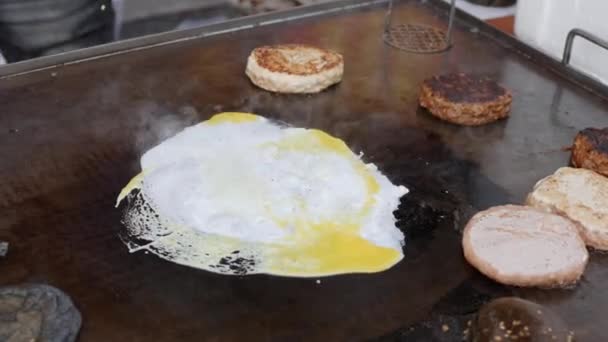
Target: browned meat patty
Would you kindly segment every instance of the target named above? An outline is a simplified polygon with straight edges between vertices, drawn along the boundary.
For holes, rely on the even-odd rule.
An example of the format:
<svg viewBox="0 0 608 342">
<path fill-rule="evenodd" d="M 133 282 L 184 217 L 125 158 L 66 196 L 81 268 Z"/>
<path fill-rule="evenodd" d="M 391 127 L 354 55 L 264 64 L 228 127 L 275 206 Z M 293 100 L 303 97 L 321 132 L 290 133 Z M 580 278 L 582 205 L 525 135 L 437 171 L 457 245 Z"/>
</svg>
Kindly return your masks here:
<svg viewBox="0 0 608 342">
<path fill-rule="evenodd" d="M 254 84 L 263 89 L 274 92 L 283 93 L 317 93 L 341 81 L 343 76 L 344 62 L 342 55 L 335 52 L 311 46 L 296 44 L 265 46 L 254 49 L 247 60 L 246 74 Z"/>
<path fill-rule="evenodd" d="M 572 151 L 572 163 L 575 167 L 588 169 L 608 177 L 608 128 L 599 129 L 591 128 L 587 128 L 578 133 L 578 134 L 575 138 Z"/>
<path fill-rule="evenodd" d="M 460 73 L 432 77 L 423 82 L 419 99 L 420 105 L 428 109 L 431 114 L 443 120 L 456 124 L 474 126 L 486 124 L 508 117 L 511 108 L 512 96 L 509 91 L 488 78 Z"/>
</svg>

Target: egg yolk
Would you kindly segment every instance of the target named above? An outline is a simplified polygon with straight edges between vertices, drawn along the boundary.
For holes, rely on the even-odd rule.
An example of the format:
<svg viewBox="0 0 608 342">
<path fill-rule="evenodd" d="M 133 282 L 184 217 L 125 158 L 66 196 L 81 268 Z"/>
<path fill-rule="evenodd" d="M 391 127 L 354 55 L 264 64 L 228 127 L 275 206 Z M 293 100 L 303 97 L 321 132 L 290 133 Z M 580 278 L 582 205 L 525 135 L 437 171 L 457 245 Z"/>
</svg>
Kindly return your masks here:
<svg viewBox="0 0 608 342">
<path fill-rule="evenodd" d="M 259 120 L 261 118 L 258 116 L 253 114 L 233 112 L 227 112 L 225 113 L 217 114 L 212 117 L 208 120 L 203 122 L 204 124 L 211 125 L 217 125 L 227 123 L 236 123 L 234 124 L 252 122 Z"/>
</svg>

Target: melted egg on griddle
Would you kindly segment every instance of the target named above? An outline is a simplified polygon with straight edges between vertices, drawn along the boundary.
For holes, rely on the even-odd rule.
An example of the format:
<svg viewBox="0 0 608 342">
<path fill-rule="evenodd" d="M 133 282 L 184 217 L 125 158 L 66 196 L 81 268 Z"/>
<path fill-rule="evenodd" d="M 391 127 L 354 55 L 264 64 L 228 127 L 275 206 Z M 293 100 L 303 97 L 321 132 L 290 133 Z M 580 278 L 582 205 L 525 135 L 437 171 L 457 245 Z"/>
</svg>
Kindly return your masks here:
<svg viewBox="0 0 608 342">
<path fill-rule="evenodd" d="M 148 151 L 141 158 L 142 171 L 121 192 L 118 202 L 127 196 L 128 202 L 123 221 L 126 227 L 124 239 L 131 251 L 146 250 L 172 262 L 222 274 L 247 274 L 262 273 L 287 276 L 314 277 L 350 273 L 368 273 L 386 270 L 402 259 L 403 234 L 396 228 L 393 212 L 398 206 L 400 197 L 409 192 L 405 187 L 393 185 L 373 164 L 366 164 L 346 146 L 344 142 L 319 130 L 283 127 L 260 116 L 243 113 L 223 113 L 185 130 Z"/>
</svg>

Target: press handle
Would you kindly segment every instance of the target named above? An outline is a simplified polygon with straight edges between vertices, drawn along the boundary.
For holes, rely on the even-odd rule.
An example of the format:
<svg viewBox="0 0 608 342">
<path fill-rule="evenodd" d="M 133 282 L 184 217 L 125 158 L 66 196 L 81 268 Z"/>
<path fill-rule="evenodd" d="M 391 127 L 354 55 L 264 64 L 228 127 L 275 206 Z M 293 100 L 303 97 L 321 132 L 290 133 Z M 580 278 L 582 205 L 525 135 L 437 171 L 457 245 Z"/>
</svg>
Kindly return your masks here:
<svg viewBox="0 0 608 342">
<path fill-rule="evenodd" d="M 444 0 L 450 2 L 450 6 L 447 33 L 430 25 L 418 24 L 417 23 L 396 25 L 393 29 L 392 20 L 395 0 L 388 0 L 388 7 L 385 15 L 383 36 L 385 42 L 393 47 L 398 49 L 416 53 L 432 53 L 443 52 L 449 49 L 452 45 L 452 38 L 456 9 L 456 0 Z M 441 46 L 437 47 L 437 41 L 441 41 Z M 394 33 L 390 31 L 394 29 Z"/>
<path fill-rule="evenodd" d="M 608 50 L 608 41 L 605 40 L 591 33 L 584 30 L 577 28 L 573 28 L 568 34 L 566 41 L 562 61 L 563 66 L 568 66 L 570 62 L 573 44 L 575 37 L 579 36 L 607 50 Z"/>
</svg>

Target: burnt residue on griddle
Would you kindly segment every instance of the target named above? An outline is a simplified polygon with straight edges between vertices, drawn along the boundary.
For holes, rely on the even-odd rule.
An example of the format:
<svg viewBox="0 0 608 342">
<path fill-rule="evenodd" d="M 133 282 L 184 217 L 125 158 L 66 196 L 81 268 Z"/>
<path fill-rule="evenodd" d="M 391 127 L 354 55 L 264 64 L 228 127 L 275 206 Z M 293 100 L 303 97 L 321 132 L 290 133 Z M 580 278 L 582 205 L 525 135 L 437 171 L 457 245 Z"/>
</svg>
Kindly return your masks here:
<svg viewBox="0 0 608 342">
<path fill-rule="evenodd" d="M 603 153 L 608 154 L 608 127 L 603 129 L 591 128 L 587 128 L 582 130 L 579 134 L 585 137 L 596 151 Z"/>
<path fill-rule="evenodd" d="M 409 238 L 414 238 L 428 234 L 434 230 L 440 223 L 452 218 L 452 214 L 446 211 L 442 211 L 424 202 L 419 202 L 414 198 L 410 196 L 402 199 L 398 209 L 394 214 L 397 220 L 397 227 L 407 232 Z"/>
<path fill-rule="evenodd" d="M 373 163 L 395 184 L 406 186 L 411 191 L 401 198 L 401 202 L 394 214 L 397 220 L 396 226 L 405 234 L 405 259 L 411 261 L 424 254 L 436 236 L 438 231 L 453 235 L 454 240 L 458 240 L 458 235 L 464 227 L 469 218 L 482 208 L 483 203 L 471 195 L 480 184 L 489 189 L 493 202 L 499 202 L 508 197 L 505 190 L 495 184 L 479 171 L 478 165 L 457 155 L 443 140 L 440 135 L 421 128 L 400 125 L 387 119 L 395 117 L 379 113 L 372 113 L 365 115 L 354 115 L 365 119 L 352 122 L 343 122 L 329 132 L 344 140 L 354 152 L 364 151 L 363 160 L 367 163 Z"/>
<path fill-rule="evenodd" d="M 402 198 L 399 208 L 395 213 L 397 220 L 397 226 L 405 233 L 408 240 L 427 237 L 438 227 L 445 227 L 459 232 L 463 229 L 466 222 L 477 210 L 478 200 L 470 196 L 470 188 L 481 182 L 486 186 L 494 188 L 493 195 L 503 198 L 504 191 L 490 181 L 477 170 L 477 166 L 472 162 L 462 159 L 446 146 L 436 134 L 418 130 L 414 132 L 406 132 L 404 136 L 415 137 L 418 143 L 396 147 L 390 153 L 395 156 L 390 164 L 380 165 L 381 170 L 391 176 L 393 182 L 405 185 L 411 191 Z"/>
<path fill-rule="evenodd" d="M 220 259 L 219 263 L 215 265 L 209 266 L 217 270 L 226 269 L 232 270 L 229 272 L 238 275 L 245 275 L 255 270 L 256 260 L 252 257 L 250 258 L 238 256 L 239 251 L 235 251 L 232 256 L 226 256 Z"/>
<path fill-rule="evenodd" d="M 378 164 L 380 169 L 389 176 L 394 183 L 404 185 L 411 191 L 402 198 L 399 208 L 395 213 L 397 220 L 397 225 L 406 235 L 407 239 L 421 238 L 429 235 L 442 223 L 451 224 L 454 220 L 454 213 L 460 210 L 466 202 L 466 189 L 461 186 L 472 165 L 466 161 L 456 158 L 450 150 L 445 146 L 437 135 L 419 130 L 407 130 L 402 133 L 403 140 L 384 151 L 370 151 L 369 156 L 363 158 Z"/>
<path fill-rule="evenodd" d="M 434 94 L 454 103 L 482 103 L 495 101 L 499 98 L 508 94 L 507 90 L 489 78 L 475 75 L 460 73 L 451 74 L 436 76 L 424 81 L 424 84 L 432 90 Z"/>
<path fill-rule="evenodd" d="M 408 327 L 392 333 L 369 341 L 380 342 L 440 342 L 469 341 L 470 339 L 471 325 L 475 315 L 452 316 L 438 315 L 433 315 L 426 319 Z"/>
</svg>

